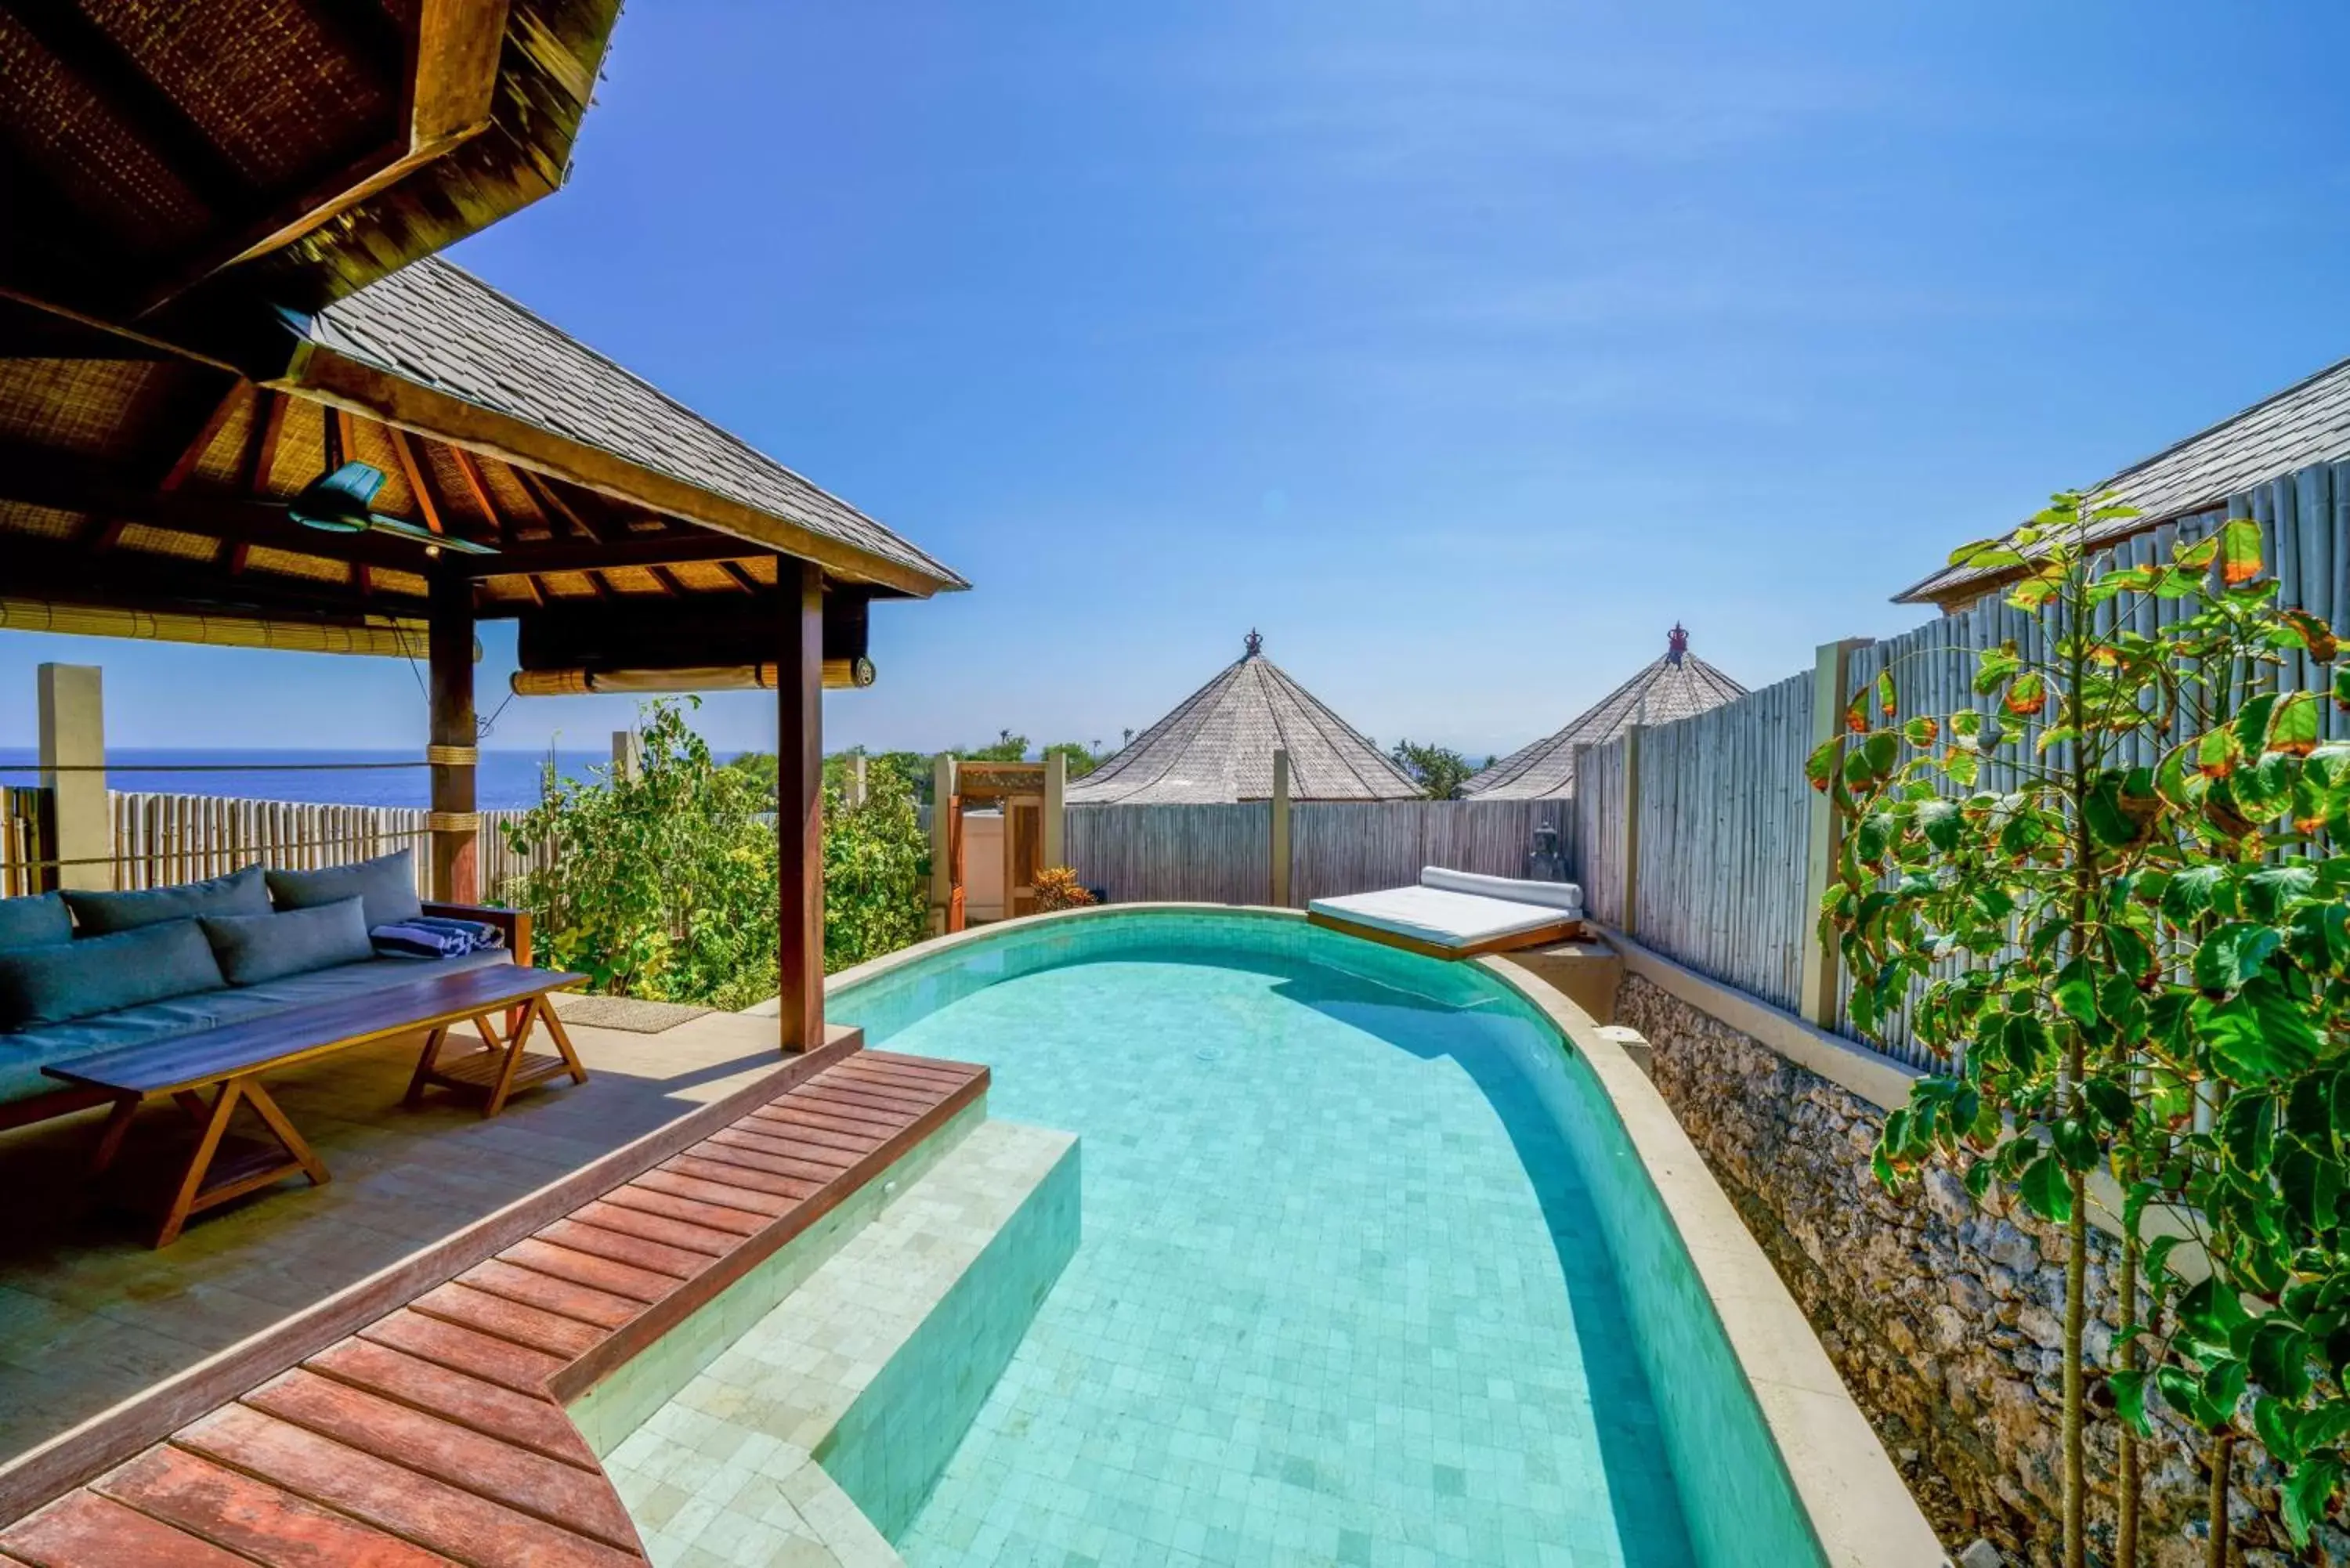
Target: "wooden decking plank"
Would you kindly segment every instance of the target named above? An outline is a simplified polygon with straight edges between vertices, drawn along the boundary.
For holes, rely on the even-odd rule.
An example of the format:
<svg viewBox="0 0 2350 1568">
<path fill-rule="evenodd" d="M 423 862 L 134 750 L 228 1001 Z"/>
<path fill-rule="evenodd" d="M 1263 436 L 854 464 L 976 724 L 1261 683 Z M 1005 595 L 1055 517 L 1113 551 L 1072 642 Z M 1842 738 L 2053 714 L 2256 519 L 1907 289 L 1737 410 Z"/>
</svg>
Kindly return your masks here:
<svg viewBox="0 0 2350 1568">
<path fill-rule="evenodd" d="M 671 1245 L 624 1231 L 604 1229 L 575 1215 L 550 1224 L 540 1231 L 537 1238 L 552 1244 L 681 1280 L 691 1277 L 710 1262 L 710 1254 Z"/>
<path fill-rule="evenodd" d="M 610 1191 L 598 1200 L 601 1204 L 624 1208 L 635 1213 L 708 1229 L 737 1239 L 757 1233 L 772 1216 L 676 1195 L 632 1181 Z"/>
<path fill-rule="evenodd" d="M 695 1176 L 689 1172 L 660 1168 L 642 1175 L 630 1183 L 630 1187 L 721 1207 L 764 1212 L 770 1220 L 788 1211 L 797 1202 L 797 1198 L 741 1189 L 732 1184 Z"/>
<path fill-rule="evenodd" d="M 968 1077 L 948 1078 L 914 1077 L 891 1070 L 858 1067 L 852 1070 L 846 1064 L 823 1075 L 825 1080 L 890 1095 L 926 1105 L 932 1104 L 959 1089 Z"/>
<path fill-rule="evenodd" d="M 410 1309 L 567 1360 L 583 1353 L 604 1336 L 601 1330 L 582 1322 L 452 1282 L 421 1295 Z"/>
<path fill-rule="evenodd" d="M 93 1490 L 271 1568 L 452 1568 L 448 1558 L 188 1451 L 166 1446 L 151 1449 L 93 1484 Z"/>
<path fill-rule="evenodd" d="M 819 1183 L 760 1171 L 743 1165 L 690 1154 L 676 1156 L 661 1168 L 712 1184 L 748 1193 L 766 1195 L 782 1205 L 775 1210 L 779 1216 L 820 1187 Z"/>
<path fill-rule="evenodd" d="M 563 1357 L 404 1307 L 360 1329 L 356 1338 L 390 1347 L 427 1361 L 528 1395 L 538 1395 L 566 1363 Z"/>
<path fill-rule="evenodd" d="M 366 1340 L 354 1338 L 338 1343 L 303 1364 L 314 1371 L 585 1469 L 598 1470 L 598 1459 L 560 1407 L 547 1397 L 521 1393 Z"/>
<path fill-rule="evenodd" d="M 807 1168 L 813 1180 L 830 1180 L 857 1164 L 865 1153 L 812 1143 L 795 1137 L 788 1124 L 746 1119 L 743 1124 L 719 1131 L 686 1153 L 701 1153 L 713 1147 L 733 1147 L 794 1160 Z"/>
<path fill-rule="evenodd" d="M 869 1069 L 897 1072 L 918 1076 L 927 1076 L 957 1086 L 986 1070 L 983 1064 L 910 1055 L 882 1050 L 869 1049 L 855 1053 L 850 1059 Z"/>
<path fill-rule="evenodd" d="M 847 1073 L 836 1068 L 812 1080 L 808 1087 L 810 1098 L 837 1099 L 870 1107 L 889 1116 L 918 1115 L 938 1102 L 944 1095 L 921 1088 L 913 1088 Z"/>
<path fill-rule="evenodd" d="M 877 1104 L 868 1099 L 850 1094 L 822 1089 L 812 1085 L 785 1107 L 827 1117 L 847 1126 L 868 1127 L 883 1138 L 897 1127 L 919 1116 L 928 1106 L 904 1106 Z"/>
<path fill-rule="evenodd" d="M 741 1233 L 714 1229 L 657 1212 L 598 1199 L 575 1211 L 573 1218 L 588 1224 L 711 1257 L 722 1256 L 740 1242 Z"/>
<path fill-rule="evenodd" d="M 637 1547 L 636 1529 L 606 1479 L 310 1371 L 296 1369 L 249 1393 L 242 1403 L 356 1450 L 418 1471 L 509 1508 L 629 1551 Z"/>
<path fill-rule="evenodd" d="M 748 1134 L 720 1134 L 691 1150 L 694 1158 L 806 1181 L 814 1189 L 839 1178 L 855 1161 L 829 1167 L 790 1152 L 789 1144 Z"/>
<path fill-rule="evenodd" d="M 521 1241 L 499 1255 L 501 1261 L 648 1303 L 660 1300 L 679 1283 L 675 1277 L 590 1254 L 534 1237 Z"/>
<path fill-rule="evenodd" d="M 747 1124 L 784 1127 L 787 1136 L 810 1144 L 834 1148 L 858 1158 L 888 1138 L 889 1131 L 865 1123 L 847 1122 L 827 1112 L 778 1105 L 761 1108 L 745 1118 Z"/>
<path fill-rule="evenodd" d="M 251 1568 L 250 1562 L 199 1537 L 94 1492 L 77 1490 L 0 1533 L 0 1551 L 33 1568 Z"/>
<path fill-rule="evenodd" d="M 641 1552 L 616 1548 L 264 1414 L 243 1404 L 233 1404 L 192 1424 L 175 1438 L 175 1445 L 264 1479 L 290 1491 L 468 1563 L 530 1564 L 532 1568 L 641 1568 Z"/>
<path fill-rule="evenodd" d="M 644 1303 L 512 1264 L 501 1259 L 490 1259 L 457 1277 L 457 1283 L 605 1329 L 615 1328 L 640 1312 Z"/>
</svg>

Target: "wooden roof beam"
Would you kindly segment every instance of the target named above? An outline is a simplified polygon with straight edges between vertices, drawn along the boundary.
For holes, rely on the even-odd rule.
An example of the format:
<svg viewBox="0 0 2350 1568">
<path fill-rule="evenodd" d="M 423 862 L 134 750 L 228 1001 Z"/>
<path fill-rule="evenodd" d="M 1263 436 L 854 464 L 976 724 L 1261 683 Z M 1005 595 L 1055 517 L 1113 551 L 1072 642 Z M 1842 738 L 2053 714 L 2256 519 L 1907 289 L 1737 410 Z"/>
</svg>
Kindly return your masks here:
<svg viewBox="0 0 2350 1568">
<path fill-rule="evenodd" d="M 679 531 L 667 535 L 641 535 L 598 545 L 577 540 L 546 544 L 517 543 L 507 545 L 496 556 L 469 556 L 450 566 L 477 578 L 527 573 L 579 572 L 598 569 L 737 561 L 772 554 L 759 545 L 729 535 L 698 529 Z"/>
<path fill-rule="evenodd" d="M 208 607 L 250 612 L 283 611 L 354 618 L 369 613 L 421 614 L 426 599 L 377 584 L 374 596 L 362 601 L 350 587 L 257 570 L 236 571 L 222 565 L 120 550 L 99 561 L 88 552 L 47 541 L 9 539 L 6 545 L 8 566 L 6 591 L 10 597 L 163 613 L 200 614 Z"/>
</svg>

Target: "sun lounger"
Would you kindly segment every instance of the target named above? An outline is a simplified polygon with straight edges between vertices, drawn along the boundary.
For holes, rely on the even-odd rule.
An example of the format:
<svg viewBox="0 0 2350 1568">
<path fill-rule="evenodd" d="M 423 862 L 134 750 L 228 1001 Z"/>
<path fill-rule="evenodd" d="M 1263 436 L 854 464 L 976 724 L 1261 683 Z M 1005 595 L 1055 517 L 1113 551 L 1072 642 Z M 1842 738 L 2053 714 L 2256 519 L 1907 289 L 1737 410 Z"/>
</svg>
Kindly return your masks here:
<svg viewBox="0 0 2350 1568">
<path fill-rule="evenodd" d="M 1582 891 L 1575 884 L 1539 882 L 1425 867 L 1419 885 L 1311 901 L 1308 913 L 1312 923 L 1430 956 L 1455 959 L 1560 942 L 1582 934 Z"/>
</svg>

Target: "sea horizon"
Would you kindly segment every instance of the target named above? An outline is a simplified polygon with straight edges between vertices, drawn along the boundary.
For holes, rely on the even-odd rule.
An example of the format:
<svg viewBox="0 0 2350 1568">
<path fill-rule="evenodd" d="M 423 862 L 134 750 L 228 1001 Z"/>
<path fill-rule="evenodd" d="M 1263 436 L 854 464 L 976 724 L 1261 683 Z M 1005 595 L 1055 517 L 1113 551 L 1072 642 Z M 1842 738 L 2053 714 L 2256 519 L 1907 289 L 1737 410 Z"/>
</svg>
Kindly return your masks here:
<svg viewBox="0 0 2350 1568">
<path fill-rule="evenodd" d="M 429 773 L 416 750 L 347 748 L 117 747 L 108 750 L 108 787 L 117 791 L 205 795 L 318 804 L 420 808 L 429 805 Z M 557 775 L 585 782 L 595 769 L 609 766 L 609 751 L 483 749 L 477 769 L 477 800 L 481 809 L 526 808 L 539 803 L 545 770 L 551 762 Z M 35 783 L 36 748 L 0 746 L 0 782 L 19 786 Z"/>
</svg>

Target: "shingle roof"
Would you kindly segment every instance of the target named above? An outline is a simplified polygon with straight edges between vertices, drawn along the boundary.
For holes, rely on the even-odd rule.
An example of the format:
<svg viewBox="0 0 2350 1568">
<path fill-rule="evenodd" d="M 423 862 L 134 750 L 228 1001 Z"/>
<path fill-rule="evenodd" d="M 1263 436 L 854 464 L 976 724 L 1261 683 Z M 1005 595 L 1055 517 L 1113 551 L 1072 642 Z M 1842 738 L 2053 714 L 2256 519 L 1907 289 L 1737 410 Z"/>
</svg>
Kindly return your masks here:
<svg viewBox="0 0 2350 1568">
<path fill-rule="evenodd" d="M 1246 653 L 1087 777 L 1067 786 L 1066 804 L 1216 804 L 1271 798 L 1274 749 L 1286 747 L 1290 759 L 1293 800 L 1371 800 L 1420 798 L 1422 791 L 1388 756 L 1260 653 L 1261 639 L 1252 631 Z"/>
<path fill-rule="evenodd" d="M 402 268 L 310 317 L 307 334 L 312 342 L 421 386 L 623 459 L 639 467 L 773 516 L 955 588 L 970 586 L 962 576 L 850 504 L 828 493 L 458 267 L 441 258 L 427 258 Z"/>
<path fill-rule="evenodd" d="M 1689 717 L 1747 694 L 1746 688 L 1687 650 L 1687 632 L 1677 625 L 1669 638 L 1669 650 L 1558 732 L 1524 747 L 1473 776 L 1463 787 L 1471 798 L 1498 799 L 1560 798 L 1573 793 L 1575 746 L 1610 741 L 1635 723 L 1658 724 Z"/>
<path fill-rule="evenodd" d="M 2113 503 L 2137 508 L 2140 516 L 2109 523 L 2089 535 L 2095 542 L 2122 538 L 2169 520 L 2210 509 L 2261 483 L 2293 472 L 2314 462 L 2350 456 L 2350 358 L 2346 358 L 2228 419 L 2089 487 L 2087 493 L 2109 493 Z M 1895 602 L 1930 602 L 2006 575 L 1998 570 L 1945 567 L 1896 596 Z"/>
</svg>

